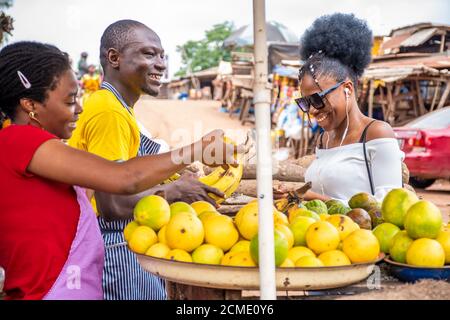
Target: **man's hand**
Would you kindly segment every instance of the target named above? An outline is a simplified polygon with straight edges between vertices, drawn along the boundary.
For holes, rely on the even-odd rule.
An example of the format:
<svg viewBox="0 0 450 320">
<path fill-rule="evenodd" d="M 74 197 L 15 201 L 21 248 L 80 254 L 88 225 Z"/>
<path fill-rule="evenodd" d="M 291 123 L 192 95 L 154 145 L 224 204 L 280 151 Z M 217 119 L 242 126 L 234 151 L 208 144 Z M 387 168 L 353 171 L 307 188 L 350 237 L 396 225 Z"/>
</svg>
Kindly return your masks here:
<svg viewBox="0 0 450 320">
<path fill-rule="evenodd" d="M 245 143 L 237 145 L 228 138 L 224 138 L 224 130 L 217 129 L 203 136 L 201 140 L 197 142 L 197 151 L 201 145 L 201 155 L 196 155 L 196 159 L 201 159 L 202 163 L 213 167 L 222 165 L 226 170 L 229 165 L 236 167 L 240 161 L 237 159 L 241 159 L 250 151 L 252 144 L 249 134 L 247 134 L 247 138 Z"/>
<path fill-rule="evenodd" d="M 190 173 L 184 174 L 177 180 L 168 184 L 164 185 L 164 198 L 170 203 L 178 201 L 183 201 L 189 203 L 189 204 L 196 201 L 206 201 L 217 207 L 216 203 L 213 199 L 208 196 L 208 193 L 211 193 L 223 198 L 224 194 L 220 191 L 214 188 L 204 184 L 199 181 L 196 176 Z"/>
</svg>

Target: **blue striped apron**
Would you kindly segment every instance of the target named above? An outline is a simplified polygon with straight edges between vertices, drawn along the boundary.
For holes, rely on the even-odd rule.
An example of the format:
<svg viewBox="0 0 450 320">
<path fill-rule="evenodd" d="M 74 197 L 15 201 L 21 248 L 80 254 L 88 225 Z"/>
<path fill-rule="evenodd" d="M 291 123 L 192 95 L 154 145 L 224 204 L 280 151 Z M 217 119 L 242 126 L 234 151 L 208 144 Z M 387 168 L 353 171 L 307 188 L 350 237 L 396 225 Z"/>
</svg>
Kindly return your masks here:
<svg viewBox="0 0 450 320">
<path fill-rule="evenodd" d="M 134 253 L 128 250 L 123 235 L 123 231 L 125 227 L 131 220 L 106 221 L 101 217 L 98 218 L 100 228 L 105 244 L 105 263 L 103 273 L 103 288 L 105 300 L 162 300 L 167 299 L 164 280 L 161 279 L 147 272 L 141 268 Z M 161 146 L 140 132 L 140 143 L 138 156 L 157 154 Z M 107 82 L 103 82 L 101 88 L 111 91 L 126 109 L 132 114 L 129 108 L 118 91 L 112 85 Z"/>
</svg>

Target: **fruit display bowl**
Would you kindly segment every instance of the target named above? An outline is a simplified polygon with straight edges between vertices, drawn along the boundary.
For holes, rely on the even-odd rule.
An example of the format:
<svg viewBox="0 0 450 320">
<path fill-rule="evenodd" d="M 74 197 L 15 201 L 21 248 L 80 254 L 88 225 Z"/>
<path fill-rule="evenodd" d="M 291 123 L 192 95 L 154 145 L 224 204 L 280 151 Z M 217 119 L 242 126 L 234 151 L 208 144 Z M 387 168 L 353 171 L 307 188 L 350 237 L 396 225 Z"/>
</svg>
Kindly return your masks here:
<svg viewBox="0 0 450 320">
<path fill-rule="evenodd" d="M 259 269 L 256 267 L 240 267 L 191 263 L 168 260 L 137 254 L 138 261 L 145 270 L 166 280 L 182 284 L 210 288 L 236 290 L 259 290 Z M 385 255 L 381 254 L 378 259 L 369 263 L 352 264 L 347 266 L 325 267 L 312 267 L 276 268 L 276 285 L 278 290 L 316 290 L 338 288 L 357 283 L 367 278 L 372 272 L 376 263 L 383 259 Z"/>
<path fill-rule="evenodd" d="M 384 260 L 389 266 L 389 270 L 391 275 L 402 281 L 407 282 L 415 282 L 423 279 L 444 280 L 450 283 L 450 266 L 438 267 L 422 267 L 414 266 L 396 262 L 392 260 L 387 256 Z"/>
</svg>

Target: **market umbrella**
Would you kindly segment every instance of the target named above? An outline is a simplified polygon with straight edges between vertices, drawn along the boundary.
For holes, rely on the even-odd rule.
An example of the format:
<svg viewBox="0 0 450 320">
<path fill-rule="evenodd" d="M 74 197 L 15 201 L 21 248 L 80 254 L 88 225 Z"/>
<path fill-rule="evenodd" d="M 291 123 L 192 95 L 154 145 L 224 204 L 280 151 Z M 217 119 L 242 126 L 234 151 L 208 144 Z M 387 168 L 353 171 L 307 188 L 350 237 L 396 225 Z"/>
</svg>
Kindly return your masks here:
<svg viewBox="0 0 450 320">
<path fill-rule="evenodd" d="M 270 93 L 267 84 L 268 80 L 267 67 L 267 44 L 266 29 L 269 24 L 265 24 L 265 0 L 253 0 L 254 47 L 255 65 L 254 98 L 256 125 L 257 183 L 259 226 L 259 245 L 260 299 L 265 300 L 276 300 L 275 269 L 274 244 L 273 200 L 272 187 L 272 159 L 271 138 Z"/>
<path fill-rule="evenodd" d="M 273 21 L 269 22 L 266 22 L 266 36 L 267 42 L 298 43 L 298 37 L 290 30 L 286 27 L 280 23 Z M 225 47 L 240 47 L 253 46 L 254 40 L 253 29 L 253 25 L 247 25 L 238 29 L 234 32 L 227 38 L 224 40 L 223 45 Z"/>
</svg>

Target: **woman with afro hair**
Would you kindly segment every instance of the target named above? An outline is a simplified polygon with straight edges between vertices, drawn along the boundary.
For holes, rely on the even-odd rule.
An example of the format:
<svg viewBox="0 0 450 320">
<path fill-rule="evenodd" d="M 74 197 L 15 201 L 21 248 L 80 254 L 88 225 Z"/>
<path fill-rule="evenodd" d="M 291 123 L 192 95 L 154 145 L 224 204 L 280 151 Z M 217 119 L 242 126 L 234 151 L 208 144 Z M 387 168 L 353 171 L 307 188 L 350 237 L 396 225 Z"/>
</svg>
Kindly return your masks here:
<svg viewBox="0 0 450 320">
<path fill-rule="evenodd" d="M 78 84 L 67 55 L 54 46 L 35 42 L 17 42 L 3 48 L 0 52 L 0 114 L 11 119 L 11 125 L 0 130 L 0 265 L 5 269 L 6 277 L 4 288 L 7 299 L 103 299 L 102 278 L 104 259 L 104 245 L 95 214 L 82 187 L 118 194 L 135 194 L 156 185 L 187 166 L 192 161 L 196 159 L 204 161 L 202 150 L 224 149 L 216 158 L 207 161 L 217 165 L 234 162 L 234 146 L 223 143 L 223 131 L 216 130 L 193 144 L 170 152 L 134 158 L 124 162 L 113 162 L 84 151 L 69 147 L 62 141 L 70 138 L 82 109 L 77 100 Z M 208 191 L 223 196 L 218 190 L 210 187 Z"/>
<path fill-rule="evenodd" d="M 336 14 L 319 17 L 304 34 L 301 40 L 301 57 L 305 62 L 299 73 L 301 99 L 295 99 L 299 107 L 317 120 L 323 132 L 319 137 L 316 149 L 316 157 L 306 172 L 305 181 L 312 181 L 312 188 L 306 193 L 306 200 L 317 199 L 323 200 L 336 199 L 346 203 L 355 193 L 364 192 L 374 195 L 380 202 L 389 190 L 402 187 L 401 167 L 404 154 L 400 150 L 392 129 L 388 123 L 369 118 L 362 113 L 357 102 L 357 88 L 358 80 L 371 60 L 372 34 L 365 21 L 358 19 L 352 14 Z"/>
</svg>

